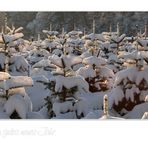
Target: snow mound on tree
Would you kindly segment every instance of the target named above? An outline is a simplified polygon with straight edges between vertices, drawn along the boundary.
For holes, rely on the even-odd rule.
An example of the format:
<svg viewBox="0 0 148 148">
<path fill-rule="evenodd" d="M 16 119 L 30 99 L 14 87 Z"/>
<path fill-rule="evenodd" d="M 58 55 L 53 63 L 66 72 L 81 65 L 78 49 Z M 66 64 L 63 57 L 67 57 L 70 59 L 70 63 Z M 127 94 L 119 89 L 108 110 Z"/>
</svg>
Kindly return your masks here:
<svg viewBox="0 0 148 148">
<path fill-rule="evenodd" d="M 51 81 L 55 81 L 55 92 L 61 92 L 63 87 L 63 86 L 68 89 L 72 88 L 76 86 L 77 86 L 79 91 L 82 91 L 89 92 L 89 86 L 87 82 L 85 81 L 83 77 L 79 76 L 66 77 L 62 76 L 58 75 L 60 76 L 56 76 L 51 78 Z"/>
<path fill-rule="evenodd" d="M 5 80 L 1 82 L 0 83 L 0 88 L 1 88 L 5 90 L 7 90 L 11 88 L 15 88 L 27 86 L 33 86 L 33 81 L 31 77 L 23 76 L 15 76 L 13 77 L 14 76 L 11 77 L 7 80 Z"/>
<path fill-rule="evenodd" d="M 50 71 L 48 71 L 43 68 L 33 68 L 31 71 L 31 75 L 30 73 L 31 77 L 36 77 L 36 76 L 40 77 L 44 76 L 49 79 L 50 79 L 51 76 L 53 76 Z"/>
<path fill-rule="evenodd" d="M 57 55 L 58 56 L 63 54 L 63 51 L 59 49 L 54 49 L 52 53 L 53 54 Z"/>
<path fill-rule="evenodd" d="M 10 95 L 19 94 L 23 96 L 27 95 L 26 94 L 25 88 L 23 87 L 19 87 L 21 88 L 15 88 L 9 89 L 8 95 L 9 94 Z"/>
<path fill-rule="evenodd" d="M 58 32 L 57 31 L 53 31 L 43 30 L 42 32 L 49 35 L 58 35 Z"/>
<path fill-rule="evenodd" d="M 135 67 L 131 67 L 133 68 L 127 68 L 129 69 L 122 70 L 117 73 L 116 72 L 114 87 L 111 91 L 111 92 L 109 96 L 109 105 L 111 108 L 114 103 L 117 105 L 120 100 L 121 102 L 124 97 L 126 100 L 131 100 L 133 103 L 135 95 L 136 94 L 138 94 L 141 101 L 144 101 L 145 98 L 148 93 L 148 91 L 146 90 L 140 90 L 138 87 L 139 83 L 140 84 L 144 79 L 147 84 L 148 82 L 147 76 L 148 70 L 148 68 L 146 67 L 141 71 L 137 71 L 139 70 Z M 125 89 L 126 89 L 124 93 L 121 85 L 124 85 Z M 130 82 L 130 83 L 127 82 L 131 81 Z"/>
<path fill-rule="evenodd" d="M 70 61 L 70 65 L 72 66 L 78 64 L 80 64 L 82 62 L 82 58 L 79 56 L 68 55 L 67 57 Z"/>
<path fill-rule="evenodd" d="M 114 78 L 114 76 L 115 76 L 113 71 L 107 67 L 106 66 L 102 66 L 100 67 L 99 68 L 99 76 L 101 77 L 110 78 Z"/>
<path fill-rule="evenodd" d="M 93 41 L 94 40 L 106 41 L 105 40 L 105 39 L 103 35 L 101 34 L 96 34 L 92 33 L 90 34 L 85 36 L 85 39 L 88 39 Z"/>
<path fill-rule="evenodd" d="M 29 70 L 29 65 L 28 61 L 22 56 L 18 55 L 16 56 L 12 56 L 10 59 L 10 64 L 14 64 L 10 66 L 10 67 L 12 71 L 13 72 L 17 71 L 24 72 Z"/>
<path fill-rule="evenodd" d="M 33 106 L 33 111 L 39 111 L 39 109 L 40 109 L 44 106 L 45 102 L 44 98 L 45 98 L 50 95 L 50 91 L 47 88 L 47 83 L 49 82 L 47 78 L 46 77 L 42 75 L 43 76 L 38 76 L 32 77 L 34 85 L 32 86 L 34 87 L 28 87 L 27 86 L 26 91 L 30 98 L 32 102 Z"/>
<path fill-rule="evenodd" d="M 71 36 L 76 36 L 82 34 L 82 32 L 80 31 L 75 31 L 73 30 L 69 32 L 68 35 Z"/>
<path fill-rule="evenodd" d="M 136 93 L 137 94 L 141 93 L 140 92 L 139 88 L 136 87 L 136 85 L 133 85 L 131 89 L 126 89 L 125 96 L 128 101 L 130 99 L 133 103 L 134 99 L 134 95 Z"/>
<path fill-rule="evenodd" d="M 129 69 L 122 70 L 116 74 L 115 81 L 115 85 L 117 85 L 121 83 L 121 81 L 125 79 L 126 78 L 128 78 L 130 81 L 135 82 L 136 82 L 136 83 L 138 86 L 143 79 L 148 83 L 147 75 L 148 71 L 148 68 L 145 67 L 143 71 L 137 71 L 139 70 L 135 67 L 131 67 L 133 68 L 127 68 Z"/>
<path fill-rule="evenodd" d="M 110 43 L 108 42 L 102 42 L 104 43 L 100 43 L 100 45 L 99 45 L 101 49 L 109 49 L 110 47 Z"/>
<path fill-rule="evenodd" d="M 148 90 L 144 90 L 140 91 L 140 96 L 139 96 L 141 101 L 145 101 L 148 102 L 147 98 L 148 92 Z"/>
<path fill-rule="evenodd" d="M 62 113 L 66 113 L 68 111 L 73 111 L 74 107 L 73 106 L 73 102 L 71 101 L 67 101 L 63 102 L 62 103 L 60 102 L 54 102 L 53 105 L 52 109 L 57 117 L 59 115 Z"/>
<path fill-rule="evenodd" d="M 47 39 L 46 39 L 41 43 L 41 47 L 45 49 L 47 48 L 52 49 L 58 48 L 56 47 L 60 44 L 57 42 L 51 41 Z"/>
<path fill-rule="evenodd" d="M 49 60 L 54 64 L 57 66 L 62 68 L 63 67 L 62 60 L 63 60 L 65 67 L 65 68 L 70 69 L 71 69 L 71 66 L 78 64 L 82 62 L 82 58 L 78 56 L 74 56 L 68 55 L 69 56 L 62 55 L 62 57 L 58 57 L 57 55 L 51 55 L 53 56 L 49 57 Z"/>
<path fill-rule="evenodd" d="M 119 86 L 115 87 L 117 88 L 112 88 L 114 89 L 110 92 L 109 97 L 109 101 L 108 99 L 109 104 L 109 108 L 111 109 L 113 104 L 116 103 L 114 104 L 118 105 L 118 102 L 122 100 L 124 97 L 124 93 L 121 87 Z"/>
<path fill-rule="evenodd" d="M 77 47 L 75 46 L 83 47 L 84 41 L 81 39 L 80 38 L 74 39 L 69 38 L 69 40 L 68 38 L 66 44 L 70 46 L 71 47 Z"/>
<path fill-rule="evenodd" d="M 148 111 L 148 103 L 146 102 L 147 103 L 143 103 L 135 106 L 132 110 L 133 111 L 131 111 L 124 116 L 124 118 L 131 119 L 141 119 L 144 114 L 144 113 Z"/>
<path fill-rule="evenodd" d="M 9 73 L 4 72 L 0 72 L 0 81 L 2 81 L 10 78 L 11 76 L 10 77 Z"/>
<path fill-rule="evenodd" d="M 90 56 L 91 57 L 84 58 L 82 62 L 84 64 L 91 66 L 93 65 L 98 66 L 105 65 L 106 64 L 106 60 L 100 57 Z"/>
<path fill-rule="evenodd" d="M 145 48 L 143 49 L 147 49 L 148 45 L 148 40 L 140 39 L 138 39 L 138 43 L 142 46 Z"/>
<path fill-rule="evenodd" d="M 17 33 L 10 35 L 8 34 L 0 36 L 0 42 L 2 43 L 6 42 L 4 43 L 9 43 L 14 41 L 18 39 L 23 37 L 24 36 L 23 33 Z"/>
<path fill-rule="evenodd" d="M 43 49 L 37 50 L 38 49 L 34 49 L 30 51 L 28 56 L 27 59 L 28 61 L 33 62 L 37 62 L 44 58 L 49 58 L 47 57 L 51 55 L 50 54 L 47 50 Z"/>
<path fill-rule="evenodd" d="M 98 109 L 101 110 L 103 106 L 103 99 L 104 95 L 110 93 L 108 92 L 99 92 L 95 93 L 92 93 L 78 94 L 75 96 L 78 100 L 84 100 L 85 103 L 86 101 L 89 106 L 89 111 L 96 110 Z"/>
<path fill-rule="evenodd" d="M 112 36 L 111 39 L 113 41 L 116 43 L 120 43 L 126 36 L 127 35 L 123 34 L 120 36 Z"/>
<path fill-rule="evenodd" d="M 83 59 L 91 56 L 93 55 L 88 51 L 84 52 L 79 56 Z"/>
<path fill-rule="evenodd" d="M 133 60 L 137 59 L 141 59 L 146 56 L 148 55 L 144 53 L 146 52 L 142 52 L 135 50 L 132 52 L 123 52 L 123 54 L 121 54 L 117 57 L 127 59 L 133 59 Z"/>
<path fill-rule="evenodd" d="M 83 76 L 85 79 L 88 78 L 95 77 L 96 75 L 95 71 L 90 67 L 83 67 L 79 68 L 76 72 L 76 76 L 77 75 Z"/>
<path fill-rule="evenodd" d="M 49 57 L 49 59 L 51 62 L 52 63 L 57 66 L 59 67 L 63 67 L 62 66 L 61 58 L 60 57 L 56 55 L 53 55 Z"/>
<path fill-rule="evenodd" d="M 44 59 L 36 63 L 31 67 L 33 68 L 37 68 L 48 67 L 55 68 L 57 67 L 53 64 L 51 64 L 50 60 L 46 59 Z"/>
<path fill-rule="evenodd" d="M 23 97 L 23 96 L 19 94 L 15 94 L 15 95 L 10 96 L 5 105 L 4 104 L 4 108 L 6 112 L 9 116 L 15 111 L 17 112 L 20 117 L 20 118 L 25 119 L 26 119 L 26 116 L 27 112 L 33 111 L 32 110 L 32 105 L 30 100 L 28 99 L 30 99 L 27 95 Z"/>
<path fill-rule="evenodd" d="M 121 62 L 117 56 L 118 55 L 112 54 L 111 54 L 108 59 L 110 62 L 114 62 L 121 63 Z"/>
<path fill-rule="evenodd" d="M 36 76 L 32 77 L 33 81 L 36 82 L 45 83 L 45 84 L 49 82 L 49 81 L 46 76 L 42 75 L 43 76 Z"/>
<path fill-rule="evenodd" d="M 105 66 L 110 69 L 115 73 L 116 73 L 120 70 L 117 69 L 119 68 L 115 66 L 117 65 L 113 64 L 115 65 L 109 64 Z"/>
<path fill-rule="evenodd" d="M 84 117 L 88 114 L 89 110 L 89 105 L 87 101 L 83 99 L 78 101 L 77 101 L 74 106 L 75 110 L 76 111 L 78 116 L 81 116 L 82 113 Z"/>
</svg>

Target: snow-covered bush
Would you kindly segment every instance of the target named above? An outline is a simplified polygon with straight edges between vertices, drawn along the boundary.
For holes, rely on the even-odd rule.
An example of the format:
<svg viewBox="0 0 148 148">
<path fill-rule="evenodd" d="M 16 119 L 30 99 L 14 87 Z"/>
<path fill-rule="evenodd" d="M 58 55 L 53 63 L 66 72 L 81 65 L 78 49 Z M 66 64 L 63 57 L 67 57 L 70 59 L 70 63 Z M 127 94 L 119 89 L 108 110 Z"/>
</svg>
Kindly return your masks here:
<svg viewBox="0 0 148 148">
<path fill-rule="evenodd" d="M 72 52 L 76 55 L 80 55 L 83 51 L 84 40 L 79 38 L 73 39 L 74 38 L 70 39 L 72 38 L 68 39 L 67 38 L 66 46 L 69 46 L 67 47 L 72 48 Z M 66 53 L 68 53 L 66 54 L 70 53 L 67 49 L 65 52 Z"/>
<path fill-rule="evenodd" d="M 116 74 L 115 79 L 114 87 L 111 92 L 110 95 L 110 107 L 114 108 L 114 109 L 122 114 L 122 110 L 126 110 L 128 111 L 132 110 L 135 105 L 142 103 L 145 101 L 145 98 L 148 92 L 148 81 L 147 76 L 148 70 L 147 66 L 142 65 L 137 63 L 137 66 L 134 66 L 121 71 Z"/>
<path fill-rule="evenodd" d="M 148 50 L 148 40 L 146 39 L 138 39 L 137 41 L 140 46 L 144 48 L 142 49 L 146 51 Z"/>
<path fill-rule="evenodd" d="M 15 55 L 17 56 L 13 56 L 10 58 L 9 65 L 9 71 L 14 75 L 16 75 L 17 72 L 17 75 L 28 75 L 29 77 L 30 71 L 30 66 L 27 60 L 22 56 L 18 55 L 19 56 Z"/>
<path fill-rule="evenodd" d="M 27 117 L 27 113 L 32 111 L 32 103 L 30 99 L 30 98 L 25 91 L 24 87 L 32 86 L 33 84 L 33 82 L 31 78 L 26 76 L 11 76 L 7 73 L 3 72 L 1 72 L 0 80 L 1 98 L 1 107 L 3 108 L 2 112 L 6 112 L 7 115 L 11 118 L 19 118 L 26 119 Z M 3 103 L 2 105 L 2 101 L 3 99 Z"/>
<path fill-rule="evenodd" d="M 88 48 L 88 50 L 91 54 L 93 57 L 94 55 L 98 56 L 100 52 L 99 45 L 101 43 L 106 40 L 104 38 L 102 35 L 91 33 L 91 34 L 84 36 L 85 40 L 85 45 L 84 45 L 87 50 Z"/>
<path fill-rule="evenodd" d="M 17 29 L 13 26 L 12 29 L 7 26 L 6 29 L 7 29 L 7 33 L 6 34 L 2 33 L 0 35 L 0 42 L 2 46 L 2 49 L 0 49 L 0 53 L 2 58 L 1 59 L 0 63 L 1 67 L 1 71 L 2 70 L 6 72 L 9 71 L 9 60 L 12 55 L 11 55 L 13 51 L 13 50 L 11 49 L 16 48 L 16 44 L 13 42 L 15 42 L 20 39 L 24 36 L 22 32 L 21 34 L 20 31 L 22 31 L 23 28 L 21 27 Z"/>
<path fill-rule="evenodd" d="M 56 49 L 58 46 L 61 47 L 63 46 L 58 42 L 57 41 L 57 35 L 60 34 L 56 31 L 53 31 L 43 30 L 43 33 L 47 35 L 47 37 L 41 44 L 42 48 L 43 48 L 50 52 L 51 54 L 55 48 Z"/>
<path fill-rule="evenodd" d="M 111 37 L 111 41 L 116 44 L 117 49 L 117 53 L 118 52 L 120 45 L 126 36 L 127 35 L 123 34 L 120 36 L 116 35 L 118 36 L 113 36 Z"/>
<path fill-rule="evenodd" d="M 48 110 L 52 115 L 53 111 L 56 116 L 62 112 L 63 112 L 62 106 L 65 105 L 70 102 L 73 104 L 72 106 L 74 109 L 74 102 L 76 101 L 75 94 L 77 92 L 81 93 L 88 92 L 89 92 L 89 88 L 88 84 L 82 76 L 77 76 L 75 75 L 73 69 L 72 71 L 72 66 L 82 61 L 82 59 L 80 58 L 68 55 L 63 55 L 60 57 L 53 55 L 53 56 L 49 58 L 52 64 L 56 66 L 56 69 L 52 71 L 52 73 L 54 76 L 50 78 L 50 80 L 48 88 L 49 88 L 51 92 L 51 96 L 49 96 L 46 98 Z M 68 112 L 72 111 L 68 108 L 67 110 L 66 107 L 64 112 Z M 59 105 L 58 114 L 57 111 L 57 104 L 59 104 L 58 107 Z"/>
<path fill-rule="evenodd" d="M 76 72 L 77 75 L 80 75 L 85 78 L 86 82 L 87 81 L 89 85 L 89 90 L 92 92 L 100 91 L 104 91 L 112 88 L 112 86 L 114 74 L 112 70 L 104 66 L 107 62 L 106 63 L 106 59 L 99 57 L 94 56 L 90 56 L 88 57 L 83 59 L 82 63 L 86 65 L 87 66 L 79 68 Z"/>
<path fill-rule="evenodd" d="M 143 118 L 145 118 L 143 117 L 147 115 L 144 113 L 148 111 L 148 103 L 146 103 L 148 102 L 137 105 L 129 112 L 125 115 L 123 117 L 127 119 L 139 119 Z"/>
<path fill-rule="evenodd" d="M 37 111 L 36 112 L 40 110 L 45 104 L 45 102 L 44 98 L 45 98 L 50 95 L 50 92 L 48 88 L 47 88 L 49 81 L 44 75 L 39 76 L 35 75 L 37 76 L 32 77 L 34 85 L 32 86 L 34 87 L 26 87 L 26 92 L 30 98 L 32 103 L 33 109 L 33 111 Z"/>
</svg>

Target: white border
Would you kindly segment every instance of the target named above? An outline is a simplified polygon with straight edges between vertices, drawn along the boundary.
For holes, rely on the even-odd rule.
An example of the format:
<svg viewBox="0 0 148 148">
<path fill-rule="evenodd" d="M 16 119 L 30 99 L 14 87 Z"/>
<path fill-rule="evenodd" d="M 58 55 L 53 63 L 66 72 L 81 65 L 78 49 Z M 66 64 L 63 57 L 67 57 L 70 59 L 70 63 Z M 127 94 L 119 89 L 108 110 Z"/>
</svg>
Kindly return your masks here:
<svg viewBox="0 0 148 148">
<path fill-rule="evenodd" d="M 1 0 L 0 7 L 0 11 L 147 11 L 148 9 L 147 4 L 147 0 L 139 0 L 141 1 L 133 0 Z"/>
<path fill-rule="evenodd" d="M 54 120 L 35 121 L 37 120 L 31 121 L 18 121 L 0 121 L 0 147 L 11 148 L 13 147 L 18 148 L 23 147 L 38 148 L 42 148 L 46 147 L 53 148 L 78 148 L 112 148 L 110 147 L 119 148 L 124 148 L 128 147 L 135 148 L 140 148 L 138 147 L 144 148 L 145 145 L 147 145 L 147 136 L 148 130 L 147 125 L 148 123 L 143 121 L 137 121 L 133 122 L 129 121 L 111 121 L 89 120 L 85 120 L 81 121 L 79 120 L 75 121 L 69 120 L 64 121 L 62 120 L 52 121 Z"/>
</svg>

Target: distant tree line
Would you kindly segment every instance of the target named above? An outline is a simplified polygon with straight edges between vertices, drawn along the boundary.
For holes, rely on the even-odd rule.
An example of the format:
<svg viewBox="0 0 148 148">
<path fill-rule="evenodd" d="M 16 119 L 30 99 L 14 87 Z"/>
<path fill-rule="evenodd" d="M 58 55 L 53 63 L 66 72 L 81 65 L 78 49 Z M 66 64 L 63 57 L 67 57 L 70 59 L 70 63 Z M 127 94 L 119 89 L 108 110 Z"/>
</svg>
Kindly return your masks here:
<svg viewBox="0 0 148 148">
<path fill-rule="evenodd" d="M 85 32 L 92 32 L 92 23 L 95 18 L 96 28 L 96 33 L 100 33 L 112 30 L 113 31 L 117 30 L 116 29 L 116 24 L 119 23 L 120 29 L 121 32 L 127 34 L 128 36 L 132 36 L 136 35 L 137 30 L 136 25 L 138 25 L 138 30 L 142 32 L 144 31 L 144 26 L 147 22 L 148 18 L 148 13 L 146 12 L 0 12 L 0 24 L 2 29 L 3 24 L 3 20 L 5 16 L 7 16 L 8 22 L 9 25 L 14 24 L 17 28 L 17 26 L 21 26 L 24 27 L 24 35 L 27 37 L 34 36 L 32 37 L 37 37 L 37 34 L 41 34 L 41 38 L 43 36 L 42 31 L 43 29 L 47 29 L 52 28 L 52 30 L 62 31 L 63 26 L 65 30 L 66 31 L 70 31 L 74 29 L 78 30 L 79 28 L 81 31 L 85 30 Z"/>
</svg>

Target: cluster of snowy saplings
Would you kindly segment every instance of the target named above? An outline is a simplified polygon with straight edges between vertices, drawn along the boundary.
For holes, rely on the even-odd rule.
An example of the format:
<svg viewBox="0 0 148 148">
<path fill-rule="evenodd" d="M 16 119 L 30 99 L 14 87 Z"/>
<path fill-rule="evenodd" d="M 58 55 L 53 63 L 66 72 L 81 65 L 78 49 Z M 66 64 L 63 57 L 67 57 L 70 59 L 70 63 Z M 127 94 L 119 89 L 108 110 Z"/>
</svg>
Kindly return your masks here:
<svg viewBox="0 0 148 148">
<path fill-rule="evenodd" d="M 137 33 L 137 37 L 128 37 L 124 34 L 120 34 L 118 27 L 116 32 L 102 32 L 101 34 L 97 34 L 94 32 L 90 34 L 84 34 L 83 32 L 74 30 L 67 33 L 63 30 L 62 32 L 43 30 L 42 34 L 46 34 L 46 38 L 41 39 L 39 34 L 37 40 L 27 40 L 23 39 L 22 27 L 16 29 L 13 25 L 12 28 L 6 27 L 4 32 L 0 33 L 0 118 L 23 119 L 100 119 L 112 119 L 111 116 L 128 119 L 129 118 L 147 118 L 148 104 L 148 69 L 147 65 L 148 59 L 148 40 L 146 36 L 146 30 L 144 34 Z M 108 107 L 104 107 L 109 110 L 103 111 L 103 100 L 107 100 Z M 104 118 L 104 112 L 106 116 Z"/>
</svg>

